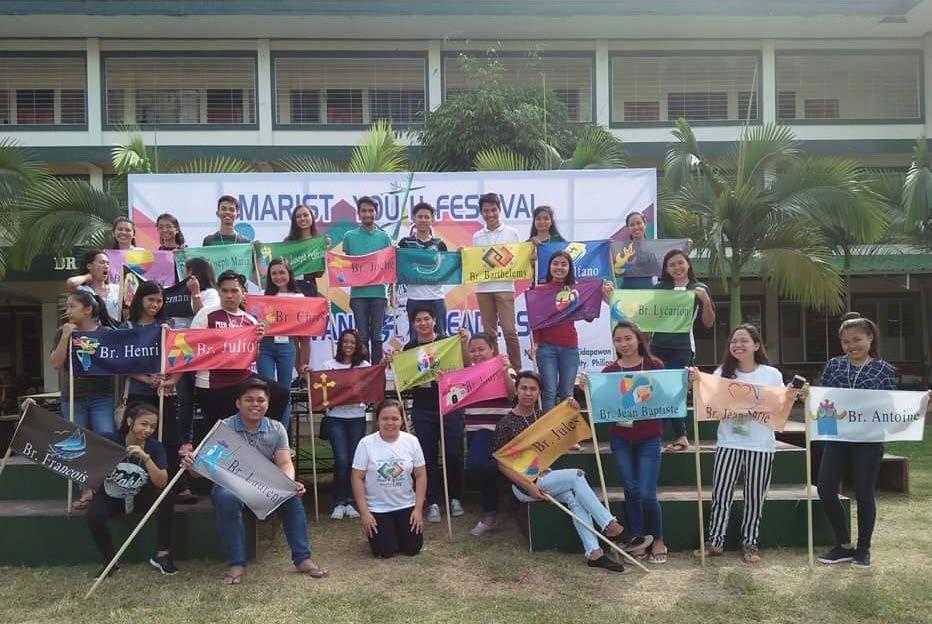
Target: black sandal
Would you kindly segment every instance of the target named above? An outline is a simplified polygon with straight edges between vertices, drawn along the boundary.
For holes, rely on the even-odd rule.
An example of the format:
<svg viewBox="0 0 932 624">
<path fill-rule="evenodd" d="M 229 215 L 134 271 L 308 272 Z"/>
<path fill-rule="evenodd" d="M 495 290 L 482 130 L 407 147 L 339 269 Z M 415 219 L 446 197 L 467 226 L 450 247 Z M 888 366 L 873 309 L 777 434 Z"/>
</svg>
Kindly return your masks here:
<svg viewBox="0 0 932 624">
<path fill-rule="evenodd" d="M 624 573 L 628 570 L 623 565 L 613 560 L 607 555 L 603 554 L 602 556 L 596 559 L 587 559 L 587 567 L 601 568 L 611 572 Z"/>
</svg>

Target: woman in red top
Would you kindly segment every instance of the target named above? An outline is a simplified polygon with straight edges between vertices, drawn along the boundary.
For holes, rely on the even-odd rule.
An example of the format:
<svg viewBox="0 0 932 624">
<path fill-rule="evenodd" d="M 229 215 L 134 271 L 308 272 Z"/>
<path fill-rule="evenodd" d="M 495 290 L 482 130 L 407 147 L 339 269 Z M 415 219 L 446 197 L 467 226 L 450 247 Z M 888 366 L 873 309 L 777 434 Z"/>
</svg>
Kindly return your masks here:
<svg viewBox="0 0 932 624">
<path fill-rule="evenodd" d="M 625 503 L 628 527 L 632 536 L 625 548 L 634 555 L 646 555 L 650 563 L 666 563 L 667 549 L 663 541 L 661 509 L 657 497 L 657 484 L 660 472 L 662 439 L 662 421 L 658 419 L 634 421 L 631 425 L 613 424 L 610 429 L 610 444 L 615 460 L 624 483 Z M 622 320 L 614 328 L 612 337 L 617 360 L 604 368 L 602 372 L 644 371 L 664 368 L 663 362 L 652 355 L 645 336 L 634 322 Z"/>
</svg>

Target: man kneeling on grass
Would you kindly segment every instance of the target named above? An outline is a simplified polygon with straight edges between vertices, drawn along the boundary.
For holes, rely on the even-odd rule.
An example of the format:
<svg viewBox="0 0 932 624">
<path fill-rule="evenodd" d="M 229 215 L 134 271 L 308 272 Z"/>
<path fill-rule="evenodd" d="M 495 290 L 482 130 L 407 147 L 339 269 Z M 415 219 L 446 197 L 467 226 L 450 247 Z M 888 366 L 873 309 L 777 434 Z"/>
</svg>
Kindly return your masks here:
<svg viewBox="0 0 932 624">
<path fill-rule="evenodd" d="M 225 425 L 236 432 L 246 442 L 275 464 L 288 478 L 295 480 L 295 469 L 291 459 L 286 430 L 280 422 L 265 417 L 269 404 L 268 384 L 259 379 L 249 379 L 239 388 L 236 400 L 237 413 L 223 421 Z M 232 492 L 214 483 L 212 494 L 220 535 L 228 562 L 229 570 L 223 578 L 223 583 L 233 585 L 241 583 L 246 567 L 246 545 L 242 514 L 244 505 Z M 320 567 L 311 558 L 306 517 L 301 497 L 305 491 L 303 483 L 297 481 L 297 496 L 290 498 L 278 508 L 285 536 L 292 553 L 292 559 L 298 572 L 316 578 L 328 577 L 328 572 Z M 186 469 L 193 469 L 194 455 L 190 453 L 184 457 L 182 464 Z"/>
</svg>

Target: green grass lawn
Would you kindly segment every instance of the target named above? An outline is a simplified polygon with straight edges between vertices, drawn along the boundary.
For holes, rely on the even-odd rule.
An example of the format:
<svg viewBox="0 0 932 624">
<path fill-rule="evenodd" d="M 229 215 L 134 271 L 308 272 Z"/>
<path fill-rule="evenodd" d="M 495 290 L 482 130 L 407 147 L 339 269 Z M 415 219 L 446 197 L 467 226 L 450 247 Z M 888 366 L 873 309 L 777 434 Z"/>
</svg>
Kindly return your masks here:
<svg viewBox="0 0 932 624">
<path fill-rule="evenodd" d="M 721 622 L 932 623 L 932 576 L 929 572 L 932 536 L 932 434 L 930 430 L 922 444 L 890 445 L 889 451 L 911 458 L 911 496 L 881 496 L 871 571 L 859 573 L 846 566 L 808 570 L 803 550 L 764 550 L 764 562 L 753 568 L 742 564 L 734 552 L 713 560 L 705 570 L 686 553 L 672 554 L 668 565 L 652 567 L 652 574 L 632 573 L 620 576 L 586 568 L 581 556 L 552 553 L 529 554 L 509 516 L 503 516 L 503 530 L 487 538 L 476 539 L 466 533 L 477 518 L 470 514 L 455 521 L 455 541 L 446 540 L 445 525 L 428 526 L 425 550 L 417 557 L 374 562 L 368 554 L 358 521 L 332 521 L 327 518 L 311 526 L 314 557 L 332 572 L 330 579 L 314 580 L 293 574 L 283 540 L 274 521 L 263 524 L 260 537 L 260 561 L 251 567 L 242 587 L 220 587 L 221 564 L 183 561 L 181 575 L 163 579 L 147 565 L 126 565 L 117 577 L 104 583 L 91 601 L 82 601 L 97 565 L 31 569 L 0 568 L 0 623 L 57 621 L 79 623 L 174 622 L 183 623 L 280 622 L 293 618 L 309 622 L 468 622 L 651 623 L 696 621 L 708 624 Z"/>
</svg>

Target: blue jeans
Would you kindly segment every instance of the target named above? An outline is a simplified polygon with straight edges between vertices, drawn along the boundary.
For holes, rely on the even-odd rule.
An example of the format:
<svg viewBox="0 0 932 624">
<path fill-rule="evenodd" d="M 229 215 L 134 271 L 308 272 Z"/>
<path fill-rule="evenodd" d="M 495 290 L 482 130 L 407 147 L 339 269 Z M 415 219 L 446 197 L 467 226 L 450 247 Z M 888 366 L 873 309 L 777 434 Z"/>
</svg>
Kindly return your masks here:
<svg viewBox="0 0 932 624">
<path fill-rule="evenodd" d="M 181 443 L 188 443 L 192 442 L 193 436 L 193 424 L 195 393 L 194 388 L 194 373 L 183 373 L 176 384 L 177 402 L 177 410 Z"/>
<path fill-rule="evenodd" d="M 261 378 L 271 381 L 277 381 L 288 389 L 289 393 L 293 379 L 296 352 L 293 341 L 289 339 L 288 342 L 276 343 L 274 337 L 265 337 L 261 339 L 257 362 L 257 372 Z M 285 405 L 281 415 L 281 421 L 287 431 L 289 431 L 291 412 L 290 399 Z"/>
<path fill-rule="evenodd" d="M 657 497 L 657 483 L 660 475 L 662 441 L 660 436 L 634 442 L 611 437 L 610 443 L 614 458 L 624 483 L 625 505 L 628 527 L 631 533 L 636 536 L 652 535 L 655 539 L 663 538 L 661 509 Z"/>
<path fill-rule="evenodd" d="M 536 358 L 539 372 L 543 382 L 542 395 L 542 407 L 545 413 L 553 408 L 557 402 L 573 396 L 575 380 L 579 365 L 579 353 L 578 348 L 564 347 L 546 344 L 538 344 Z"/>
<path fill-rule="evenodd" d="M 615 518 L 600 502 L 586 480 L 584 472 L 576 469 L 561 469 L 551 471 L 538 479 L 536 483 L 543 490 L 565 505 L 581 519 L 597 530 L 603 530 Z M 601 548 L 598 538 L 574 519 L 574 525 L 583 545 L 586 558 L 590 557 L 592 552 Z M 535 500 L 527 496 L 521 489 L 513 485 L 514 494 L 520 501 L 531 502 Z"/>
<path fill-rule="evenodd" d="M 447 334 L 447 309 L 444 299 L 428 300 L 416 300 L 408 299 L 406 305 L 406 310 L 409 323 L 409 332 L 413 337 L 413 320 L 415 312 L 421 309 L 428 308 L 432 310 L 435 320 L 435 331 L 439 334 Z"/>
<path fill-rule="evenodd" d="M 466 431 L 467 447 L 466 470 L 475 473 L 479 483 L 482 515 L 493 515 L 497 513 L 498 494 L 497 483 L 499 473 L 497 463 L 492 456 L 494 437 L 494 430 Z"/>
<path fill-rule="evenodd" d="M 109 396 L 99 396 L 79 399 L 74 402 L 74 423 L 97 433 L 111 433 L 115 431 L 113 398 Z M 70 401 L 61 400 L 61 417 L 66 420 L 70 420 Z"/>
<path fill-rule="evenodd" d="M 661 347 L 652 349 L 653 354 L 664 362 L 664 369 L 682 369 L 691 365 L 695 354 L 689 349 L 669 349 Z M 672 423 L 675 437 L 687 437 L 686 426 L 685 419 L 678 418 L 672 419 L 663 419 Z"/>
<path fill-rule="evenodd" d="M 347 504 L 353 502 L 350 478 L 354 453 L 359 442 L 366 433 L 366 418 L 340 418 L 328 417 L 327 424 L 328 437 L 333 450 L 334 460 L 334 471 L 333 502 L 334 506 Z"/>
<path fill-rule="evenodd" d="M 443 475 L 441 471 L 440 447 L 441 443 L 440 414 L 435 411 L 416 408 L 412 408 L 411 413 L 412 422 L 425 459 L 427 475 L 427 505 L 444 503 L 443 492 Z M 443 417 L 446 472 L 450 498 L 462 501 L 463 496 L 463 442 L 464 420 L 461 412 L 453 412 Z"/>
<path fill-rule="evenodd" d="M 242 515 L 244 504 L 230 491 L 215 484 L 211 495 L 217 518 L 218 528 L 227 559 L 228 566 L 246 566 L 247 560 L 245 533 Z M 280 516 L 284 534 L 292 553 L 292 561 L 296 566 L 311 557 L 306 516 L 302 501 L 298 496 L 289 499 L 278 508 L 277 512 Z"/>
<path fill-rule="evenodd" d="M 370 356 L 368 360 L 374 365 L 381 363 L 383 351 L 382 346 L 382 338 L 387 301 L 383 298 L 350 298 L 350 307 L 353 314 L 355 327 L 363 343 L 367 348 Z"/>
</svg>

